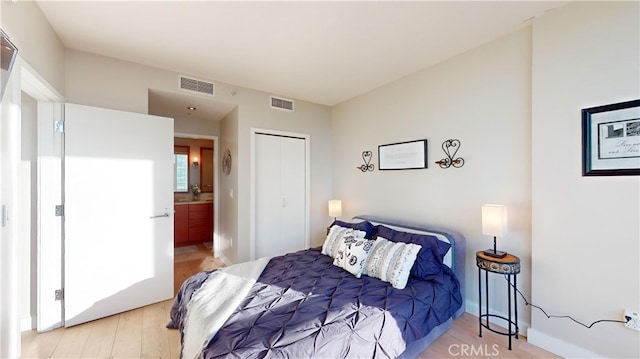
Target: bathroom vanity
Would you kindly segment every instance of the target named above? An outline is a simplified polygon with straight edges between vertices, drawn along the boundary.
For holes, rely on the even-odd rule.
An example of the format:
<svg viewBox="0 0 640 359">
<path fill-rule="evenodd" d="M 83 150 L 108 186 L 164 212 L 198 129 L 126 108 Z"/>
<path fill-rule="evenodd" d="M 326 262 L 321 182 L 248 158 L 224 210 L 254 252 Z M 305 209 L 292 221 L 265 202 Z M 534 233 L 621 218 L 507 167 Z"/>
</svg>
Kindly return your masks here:
<svg viewBox="0 0 640 359">
<path fill-rule="evenodd" d="M 174 219 L 174 247 L 211 241 L 213 237 L 213 201 L 195 201 L 193 202 L 176 202 L 174 205 L 175 212 Z"/>
</svg>

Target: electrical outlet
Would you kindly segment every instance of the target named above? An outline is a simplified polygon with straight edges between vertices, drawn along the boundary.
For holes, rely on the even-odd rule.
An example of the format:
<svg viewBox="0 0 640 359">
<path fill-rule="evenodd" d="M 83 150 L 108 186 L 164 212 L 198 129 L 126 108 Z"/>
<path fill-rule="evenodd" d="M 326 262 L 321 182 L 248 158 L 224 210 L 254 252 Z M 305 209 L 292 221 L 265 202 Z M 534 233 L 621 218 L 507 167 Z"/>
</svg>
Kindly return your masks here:
<svg viewBox="0 0 640 359">
<path fill-rule="evenodd" d="M 631 319 L 627 321 L 624 325 L 628 328 L 640 331 L 640 317 L 638 313 L 628 309 L 626 309 L 624 313 L 624 318 L 622 318 L 626 321 L 628 316 Z"/>
</svg>

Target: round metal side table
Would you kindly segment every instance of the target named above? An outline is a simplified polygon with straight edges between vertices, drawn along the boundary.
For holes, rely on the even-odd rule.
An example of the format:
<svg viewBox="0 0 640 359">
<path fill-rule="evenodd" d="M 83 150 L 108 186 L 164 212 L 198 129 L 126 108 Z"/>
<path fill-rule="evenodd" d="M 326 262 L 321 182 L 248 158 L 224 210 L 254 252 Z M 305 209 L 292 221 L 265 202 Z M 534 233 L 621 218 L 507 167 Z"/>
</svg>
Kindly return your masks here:
<svg viewBox="0 0 640 359">
<path fill-rule="evenodd" d="M 476 263 L 478 267 L 479 297 L 479 336 L 482 337 L 482 329 L 483 327 L 495 333 L 508 336 L 508 349 L 512 350 L 512 336 L 519 340 L 518 314 L 517 307 L 517 276 L 520 272 L 520 259 L 514 255 L 508 254 L 501 258 L 492 257 L 484 254 L 484 250 L 476 253 Z M 508 303 L 508 313 L 506 317 L 496 314 L 489 314 L 489 272 L 500 274 L 505 276 L 509 284 L 507 289 Z M 507 322 L 508 329 L 507 332 L 497 330 L 491 327 L 490 322 L 490 318 L 498 318 Z M 484 315 L 482 310 L 483 304 L 482 275 L 483 270 L 485 274 L 484 286 L 485 290 L 485 310 Z M 513 313 L 515 318 L 512 318 L 512 303 L 513 305 Z M 485 323 L 482 322 L 485 317 Z"/>
</svg>

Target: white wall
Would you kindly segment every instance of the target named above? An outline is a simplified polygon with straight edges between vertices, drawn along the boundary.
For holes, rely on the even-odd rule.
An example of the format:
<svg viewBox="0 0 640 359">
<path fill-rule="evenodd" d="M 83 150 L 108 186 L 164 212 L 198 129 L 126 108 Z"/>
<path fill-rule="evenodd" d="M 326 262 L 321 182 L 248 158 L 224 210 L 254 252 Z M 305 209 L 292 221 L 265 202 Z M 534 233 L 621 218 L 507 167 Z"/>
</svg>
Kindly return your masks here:
<svg viewBox="0 0 640 359">
<path fill-rule="evenodd" d="M 160 89 L 172 92 L 178 92 L 176 79 L 178 75 L 172 72 L 106 57 L 73 50 L 67 49 L 65 59 L 66 82 L 65 93 L 68 102 L 91 106 L 148 114 L 148 95 L 149 89 Z"/>
<path fill-rule="evenodd" d="M 1 1 L 0 6 L 2 10 L 2 28 L 8 35 L 16 46 L 22 59 L 44 78 L 59 92 L 63 94 L 65 83 L 65 74 L 64 70 L 65 52 L 64 46 L 46 19 L 35 1 Z"/>
<path fill-rule="evenodd" d="M 578 2 L 555 10 L 535 20 L 533 27 L 532 191 L 533 203 L 532 288 L 533 302 L 551 313 L 569 315 L 588 324 L 599 319 L 622 319 L 623 308 L 640 311 L 640 176 L 608 177 L 581 177 L 581 109 L 640 98 L 640 7 L 638 2 Z M 529 337 L 531 342 L 567 357 L 599 356 L 613 358 L 640 358 L 640 333 L 625 328 L 620 323 L 601 323 L 588 330 L 567 320 L 548 319 L 535 310 L 532 319 L 533 330 Z"/>
<path fill-rule="evenodd" d="M 492 238 L 481 234 L 481 205 L 487 203 L 507 204 L 509 212 L 509 234 L 498 240 L 498 248 L 519 256 L 522 261 L 522 272 L 518 279 L 519 287 L 529 297 L 531 280 L 530 217 L 530 167 L 530 58 L 530 29 L 526 28 L 425 70 L 338 105 L 333 108 L 333 158 L 334 164 L 333 197 L 343 200 L 343 218 L 348 219 L 357 214 L 374 214 L 445 226 L 462 232 L 467 237 L 466 273 L 468 279 L 463 294 L 466 299 L 468 311 L 477 316 L 477 269 L 474 252 L 492 247 Z M 377 145 L 427 138 L 429 169 L 396 171 L 378 171 Z M 440 169 L 434 162 L 445 157 L 440 147 L 443 141 L 453 138 L 461 140 L 461 147 L 457 155 L 464 158 L 466 164 L 461 168 Z M 490 302 L 497 311 L 506 312 L 506 281 L 494 275 Z M 376 171 L 364 173 L 355 168 L 363 163 L 361 155 L 364 150 L 372 150 Z M 522 306 L 520 312 L 521 327 L 529 326 L 529 309 Z"/>
<path fill-rule="evenodd" d="M 238 189 L 238 109 L 236 108 L 221 120 L 220 131 L 221 131 L 219 151 L 217 155 L 218 163 L 222 162 L 225 151 L 229 150 L 232 158 L 232 166 L 229 174 L 222 173 L 220 165 L 218 169 L 220 171 L 219 180 L 220 192 L 217 197 L 220 202 L 219 209 L 220 207 L 219 220 L 220 224 L 218 233 L 219 237 L 214 239 L 217 244 L 217 250 L 213 254 L 221 259 L 225 264 L 238 263 L 237 243 L 238 233 L 238 201 L 237 197 Z"/>
<path fill-rule="evenodd" d="M 174 118 L 174 132 L 179 133 L 187 133 L 192 134 L 194 133 L 201 134 L 205 133 L 212 136 L 217 136 L 220 132 L 220 121 L 213 121 L 200 119 L 190 118 Z"/>
</svg>

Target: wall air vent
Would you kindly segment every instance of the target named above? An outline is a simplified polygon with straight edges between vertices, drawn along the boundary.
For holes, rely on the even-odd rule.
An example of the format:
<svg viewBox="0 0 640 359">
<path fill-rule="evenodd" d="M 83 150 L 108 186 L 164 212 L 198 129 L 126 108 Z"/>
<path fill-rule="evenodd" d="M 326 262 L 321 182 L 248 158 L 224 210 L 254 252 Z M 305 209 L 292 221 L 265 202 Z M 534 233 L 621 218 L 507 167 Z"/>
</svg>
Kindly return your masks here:
<svg viewBox="0 0 640 359">
<path fill-rule="evenodd" d="M 294 102 L 291 100 L 284 99 L 271 96 L 270 100 L 270 104 L 271 108 L 274 108 L 289 111 L 294 111 Z"/>
<path fill-rule="evenodd" d="M 206 95 L 213 96 L 215 95 L 215 84 L 211 82 L 195 79 L 183 76 L 179 76 L 179 89 Z"/>
</svg>

